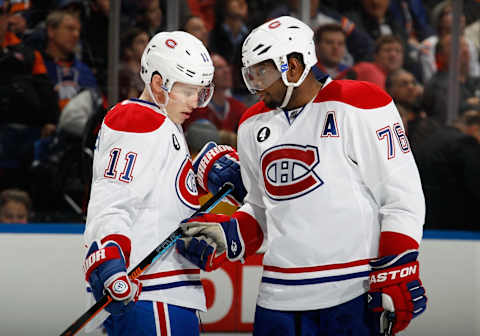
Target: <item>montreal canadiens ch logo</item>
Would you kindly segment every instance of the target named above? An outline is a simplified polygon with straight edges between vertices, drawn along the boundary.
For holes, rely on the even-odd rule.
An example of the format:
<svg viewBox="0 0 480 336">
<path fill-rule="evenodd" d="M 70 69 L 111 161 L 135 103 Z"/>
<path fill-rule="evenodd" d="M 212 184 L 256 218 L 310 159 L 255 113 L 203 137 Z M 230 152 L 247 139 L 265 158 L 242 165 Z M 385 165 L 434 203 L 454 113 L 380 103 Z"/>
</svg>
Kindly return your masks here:
<svg viewBox="0 0 480 336">
<path fill-rule="evenodd" d="M 260 162 L 267 195 L 271 199 L 279 201 L 287 200 L 299 197 L 308 193 L 323 185 L 323 181 L 314 171 L 315 166 L 319 163 L 318 147 L 308 145 L 304 146 L 292 144 L 286 144 L 273 147 L 264 152 L 261 157 Z"/>
<path fill-rule="evenodd" d="M 190 158 L 186 157 L 181 166 L 177 175 L 175 185 L 177 195 L 183 204 L 192 209 L 195 210 L 199 207 L 198 192 L 196 184 L 195 176 Z"/>
</svg>

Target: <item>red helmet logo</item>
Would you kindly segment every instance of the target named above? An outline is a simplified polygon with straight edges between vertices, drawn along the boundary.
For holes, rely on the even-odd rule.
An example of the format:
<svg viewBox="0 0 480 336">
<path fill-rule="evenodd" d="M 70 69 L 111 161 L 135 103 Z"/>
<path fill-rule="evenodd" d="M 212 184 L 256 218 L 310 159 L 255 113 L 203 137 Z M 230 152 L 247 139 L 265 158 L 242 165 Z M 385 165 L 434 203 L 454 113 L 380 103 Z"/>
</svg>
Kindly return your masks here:
<svg viewBox="0 0 480 336">
<path fill-rule="evenodd" d="M 281 24 L 282 23 L 278 20 L 274 20 L 276 21 L 272 21 L 268 26 L 268 28 L 273 29 L 278 28 Z"/>
<path fill-rule="evenodd" d="M 165 42 L 165 45 L 166 43 L 167 47 L 172 48 L 172 49 L 176 47 L 178 43 L 175 40 L 171 39 L 167 39 Z"/>
</svg>

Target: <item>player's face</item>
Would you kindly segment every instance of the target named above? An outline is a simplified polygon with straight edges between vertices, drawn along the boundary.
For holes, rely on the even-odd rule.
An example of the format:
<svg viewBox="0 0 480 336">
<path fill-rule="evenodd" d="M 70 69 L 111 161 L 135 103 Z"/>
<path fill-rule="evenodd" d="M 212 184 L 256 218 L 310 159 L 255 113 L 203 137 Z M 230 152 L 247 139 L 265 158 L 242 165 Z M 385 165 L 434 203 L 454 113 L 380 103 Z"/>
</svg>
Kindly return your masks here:
<svg viewBox="0 0 480 336">
<path fill-rule="evenodd" d="M 262 100 L 267 107 L 273 109 L 280 107 L 282 103 L 286 93 L 287 88 L 283 82 L 281 78 L 279 78 L 267 88 L 256 93 L 258 97 Z"/>
<path fill-rule="evenodd" d="M 212 93 L 213 86 L 207 86 L 209 87 L 180 83 L 175 83 L 172 88 L 169 97 L 168 103 L 166 107 L 167 113 L 170 119 L 177 124 L 181 124 L 190 117 L 194 109 L 200 106 L 202 106 Z"/>
<path fill-rule="evenodd" d="M 268 60 L 254 65 L 247 68 L 242 68 L 242 74 L 246 85 L 250 92 L 256 94 L 265 104 L 268 108 L 275 108 L 280 106 L 283 100 L 285 94 L 286 88 L 281 78 L 281 74 L 272 61 Z"/>
</svg>

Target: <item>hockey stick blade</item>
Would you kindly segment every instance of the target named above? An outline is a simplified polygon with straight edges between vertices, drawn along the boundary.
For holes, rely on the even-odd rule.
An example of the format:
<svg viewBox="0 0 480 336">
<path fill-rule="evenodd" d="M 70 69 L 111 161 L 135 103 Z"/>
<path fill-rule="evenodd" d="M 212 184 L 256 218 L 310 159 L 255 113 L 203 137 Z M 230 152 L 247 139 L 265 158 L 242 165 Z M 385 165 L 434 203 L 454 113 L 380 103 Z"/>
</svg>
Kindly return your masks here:
<svg viewBox="0 0 480 336">
<path fill-rule="evenodd" d="M 171 247 L 173 246 L 180 237 L 182 233 L 180 227 L 173 232 L 136 266 L 128 273 L 130 279 L 134 280 Z M 107 294 L 106 294 L 90 308 L 65 330 L 60 336 L 73 336 L 79 331 L 92 319 L 110 303 L 113 299 Z M 234 188 L 233 184 L 226 182 L 220 189 L 220 190 L 205 203 L 192 215 L 192 217 L 201 212 L 208 212 L 212 209 L 225 197 L 232 192 Z"/>
</svg>

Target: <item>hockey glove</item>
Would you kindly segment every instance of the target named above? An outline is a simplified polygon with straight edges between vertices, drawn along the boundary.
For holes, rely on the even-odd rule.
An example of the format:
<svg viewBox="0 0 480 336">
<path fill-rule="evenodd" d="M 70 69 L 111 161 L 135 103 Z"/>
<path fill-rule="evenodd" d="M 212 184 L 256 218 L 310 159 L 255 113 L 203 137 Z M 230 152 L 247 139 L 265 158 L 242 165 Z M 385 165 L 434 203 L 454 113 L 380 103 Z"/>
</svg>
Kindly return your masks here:
<svg viewBox="0 0 480 336">
<path fill-rule="evenodd" d="M 121 249 L 114 241 L 108 241 L 107 243 L 98 247 L 98 243 L 94 242 L 90 247 L 84 265 L 86 279 L 89 283 L 94 296 L 97 301 L 105 294 L 105 289 L 109 294 L 113 300 L 105 309 L 113 315 L 120 315 L 124 313 L 133 306 L 134 302 L 136 302 L 141 291 L 141 283 L 137 280 L 131 281 L 128 277 L 126 270 L 125 260 Z"/>
<path fill-rule="evenodd" d="M 234 148 L 226 145 L 218 145 L 214 142 L 208 142 L 198 154 L 193 163 L 193 168 L 197 178 L 197 183 L 205 190 L 215 194 L 227 182 L 233 183 L 234 187 L 232 194 L 226 197 L 233 205 L 238 206 L 242 204 L 247 192 L 242 182 L 238 154 Z"/>
<path fill-rule="evenodd" d="M 245 252 L 245 246 L 239 228 L 237 219 L 224 215 L 208 214 L 202 213 L 198 215 L 182 221 L 181 227 L 183 232 L 183 237 L 177 241 L 176 246 L 179 253 L 203 270 L 210 271 L 217 269 L 227 259 L 231 261 L 241 260 Z"/>
<path fill-rule="evenodd" d="M 394 334 L 406 328 L 411 320 L 423 312 L 426 308 L 427 299 L 425 295 L 425 291 L 419 278 L 419 264 L 417 260 L 418 250 L 408 250 L 398 255 L 393 255 L 371 260 L 370 265 L 372 269 L 370 276 L 370 290 L 368 295 L 369 307 L 374 313 L 378 323 L 374 326 L 378 334 Z M 390 320 L 393 324 L 392 331 L 388 330 Z"/>
</svg>

